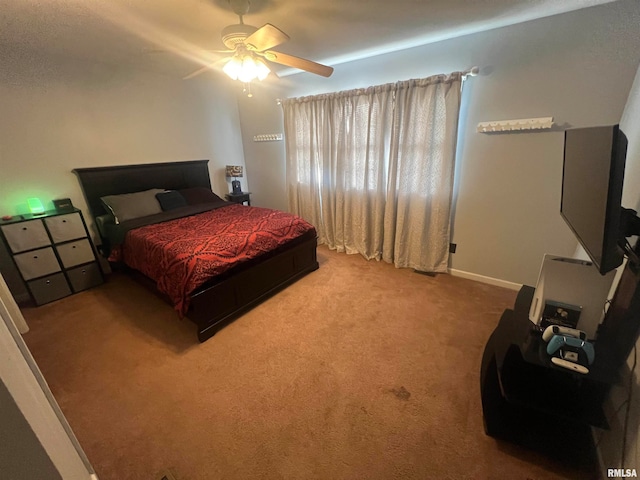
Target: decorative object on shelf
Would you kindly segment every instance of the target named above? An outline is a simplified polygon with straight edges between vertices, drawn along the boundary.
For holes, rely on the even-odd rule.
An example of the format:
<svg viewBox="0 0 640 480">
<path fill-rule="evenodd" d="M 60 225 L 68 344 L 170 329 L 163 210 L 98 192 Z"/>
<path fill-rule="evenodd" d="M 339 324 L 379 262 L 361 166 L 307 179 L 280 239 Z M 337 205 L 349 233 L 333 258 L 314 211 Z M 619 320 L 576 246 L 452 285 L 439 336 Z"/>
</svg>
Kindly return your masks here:
<svg viewBox="0 0 640 480">
<path fill-rule="evenodd" d="M 55 209 L 58 212 L 70 212 L 74 210 L 74 206 L 69 198 L 64 198 L 62 199 L 55 199 L 52 201 Z"/>
<path fill-rule="evenodd" d="M 44 214 L 45 211 L 42 203 L 40 199 L 36 198 L 28 198 L 27 201 L 28 206 L 31 213 L 31 214 L 36 215 L 40 215 Z"/>
<path fill-rule="evenodd" d="M 477 132 L 482 133 L 507 132 L 518 131 L 524 131 L 549 129 L 554 125 L 553 117 L 539 117 L 541 118 L 518 119 L 513 120 L 495 121 L 480 122 L 477 126 Z"/>
<path fill-rule="evenodd" d="M 241 185 L 239 180 L 236 178 L 243 178 L 243 166 L 231 165 L 226 165 L 226 176 L 235 178 L 232 182 L 232 193 L 237 194 L 242 193 Z"/>
</svg>

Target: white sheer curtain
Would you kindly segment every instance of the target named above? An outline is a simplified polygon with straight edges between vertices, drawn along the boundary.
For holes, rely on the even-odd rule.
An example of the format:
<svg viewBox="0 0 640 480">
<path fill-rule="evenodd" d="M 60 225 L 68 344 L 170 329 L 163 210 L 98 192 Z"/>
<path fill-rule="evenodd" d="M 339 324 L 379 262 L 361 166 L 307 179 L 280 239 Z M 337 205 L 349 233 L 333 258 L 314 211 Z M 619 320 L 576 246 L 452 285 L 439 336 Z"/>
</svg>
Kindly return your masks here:
<svg viewBox="0 0 640 480">
<path fill-rule="evenodd" d="M 287 156 L 287 181 L 289 209 L 316 226 L 319 242 L 339 251 L 362 254 L 367 259 L 383 259 L 400 267 L 408 267 L 430 272 L 446 272 L 449 252 L 450 220 L 457 127 L 461 93 L 462 73 L 438 76 L 337 93 L 283 100 Z"/>
</svg>

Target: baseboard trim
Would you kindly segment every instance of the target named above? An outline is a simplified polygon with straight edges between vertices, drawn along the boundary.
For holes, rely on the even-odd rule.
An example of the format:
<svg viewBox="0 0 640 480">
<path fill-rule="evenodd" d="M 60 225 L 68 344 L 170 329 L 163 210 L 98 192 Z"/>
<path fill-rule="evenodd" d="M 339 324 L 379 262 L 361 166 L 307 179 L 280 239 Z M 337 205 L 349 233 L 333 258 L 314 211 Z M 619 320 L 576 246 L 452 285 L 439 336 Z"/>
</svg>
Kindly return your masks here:
<svg viewBox="0 0 640 480">
<path fill-rule="evenodd" d="M 504 280 L 486 276 L 464 271 L 456 269 L 449 268 L 448 271 L 451 275 L 484 283 L 516 291 L 520 291 L 522 284 L 511 282 Z"/>
</svg>

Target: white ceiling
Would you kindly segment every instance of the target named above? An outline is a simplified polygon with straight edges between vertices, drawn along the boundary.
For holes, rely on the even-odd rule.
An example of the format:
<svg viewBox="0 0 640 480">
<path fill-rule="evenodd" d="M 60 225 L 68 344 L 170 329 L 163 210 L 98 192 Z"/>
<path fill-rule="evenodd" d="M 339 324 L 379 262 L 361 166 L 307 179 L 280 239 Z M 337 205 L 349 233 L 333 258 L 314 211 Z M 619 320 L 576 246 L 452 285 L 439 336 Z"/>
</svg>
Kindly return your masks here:
<svg viewBox="0 0 640 480">
<path fill-rule="evenodd" d="M 239 21 L 226 0 L 2 0 L 0 11 L 0 57 L 8 52 L 23 55 L 74 57 L 83 60 L 122 64 L 162 70 L 182 77 L 221 56 L 207 51 L 224 48 L 220 39 L 221 28 Z M 346 61 L 494 28 L 609 2 L 613 0 L 252 0 L 250 10 L 244 19 L 245 23 L 259 27 L 268 22 L 285 31 L 292 40 L 274 49 L 334 66 Z"/>
</svg>

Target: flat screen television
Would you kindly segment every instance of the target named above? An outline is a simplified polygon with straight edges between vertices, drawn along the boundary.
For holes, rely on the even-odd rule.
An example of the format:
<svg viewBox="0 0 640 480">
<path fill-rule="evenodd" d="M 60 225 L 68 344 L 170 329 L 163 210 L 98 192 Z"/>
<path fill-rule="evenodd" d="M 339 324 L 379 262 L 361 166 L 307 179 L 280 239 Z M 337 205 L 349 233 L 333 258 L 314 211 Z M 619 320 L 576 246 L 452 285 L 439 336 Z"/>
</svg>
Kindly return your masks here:
<svg viewBox="0 0 640 480">
<path fill-rule="evenodd" d="M 623 245 L 625 238 L 622 222 L 622 207 L 621 203 L 627 146 L 627 138 L 618 125 L 569 129 L 565 131 L 564 155 L 561 206 L 560 213 L 602 275 L 620 266 L 624 257 Z"/>
</svg>

